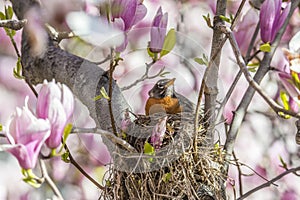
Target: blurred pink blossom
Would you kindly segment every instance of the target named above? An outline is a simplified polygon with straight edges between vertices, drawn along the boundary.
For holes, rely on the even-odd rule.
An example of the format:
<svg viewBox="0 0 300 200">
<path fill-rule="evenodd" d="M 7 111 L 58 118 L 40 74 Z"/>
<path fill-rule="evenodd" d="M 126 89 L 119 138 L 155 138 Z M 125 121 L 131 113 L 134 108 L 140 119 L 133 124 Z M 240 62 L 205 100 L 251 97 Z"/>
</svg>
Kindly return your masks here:
<svg viewBox="0 0 300 200">
<path fill-rule="evenodd" d="M 22 110 L 19 108 L 17 108 L 15 113 L 12 115 L 11 119 L 7 125 L 8 129 L 6 133 L 9 142 L 13 147 L 7 150 L 17 158 L 20 165 L 23 169 L 31 169 L 35 167 L 40 150 L 45 141 L 50 135 L 50 124 L 48 120 L 40 119 L 36 118 L 28 108 L 27 105 L 27 98 L 25 104 Z"/>
<path fill-rule="evenodd" d="M 47 139 L 46 143 L 49 148 L 57 148 L 60 144 L 65 125 L 73 113 L 74 109 L 74 97 L 70 89 L 66 85 L 58 83 L 55 83 L 55 80 L 49 83 L 45 80 L 41 88 L 37 101 L 37 116 L 44 119 L 49 119 L 51 126 L 51 136 Z"/>
<path fill-rule="evenodd" d="M 287 190 L 282 194 L 281 199 L 282 200 L 297 200 L 298 198 L 298 196 L 296 192 L 292 189 L 288 190 Z"/>
<path fill-rule="evenodd" d="M 249 47 L 250 42 L 252 38 L 254 32 L 259 19 L 258 18 L 258 14 L 254 8 L 252 8 L 248 10 L 248 11 L 241 19 L 237 25 L 236 28 L 234 32 L 237 42 L 243 56 L 244 55 L 245 56 Z"/>
</svg>

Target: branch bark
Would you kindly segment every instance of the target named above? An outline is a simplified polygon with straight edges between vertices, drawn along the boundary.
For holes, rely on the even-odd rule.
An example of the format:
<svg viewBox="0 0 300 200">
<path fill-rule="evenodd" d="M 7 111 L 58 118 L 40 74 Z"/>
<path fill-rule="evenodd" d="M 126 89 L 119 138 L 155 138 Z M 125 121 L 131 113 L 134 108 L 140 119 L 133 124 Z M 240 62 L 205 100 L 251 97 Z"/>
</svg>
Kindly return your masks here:
<svg viewBox="0 0 300 200">
<path fill-rule="evenodd" d="M 206 127 L 207 131 L 206 136 L 211 139 L 209 140 L 210 145 L 213 141 L 214 128 L 215 124 L 216 101 L 218 93 L 218 87 L 217 87 L 219 67 L 220 64 L 221 52 L 218 52 L 219 46 L 221 45 L 224 38 L 224 34 L 218 29 L 214 29 L 213 34 L 211 53 L 211 56 L 216 55 L 214 59 L 210 61 L 209 65 L 207 68 L 207 76 L 205 77 L 204 84 L 205 105 L 204 108 Z M 214 27 L 218 23 L 224 23 L 219 16 L 221 15 L 225 16 L 226 12 L 226 0 L 217 0 L 217 6 L 216 15 L 214 18 Z"/>
</svg>

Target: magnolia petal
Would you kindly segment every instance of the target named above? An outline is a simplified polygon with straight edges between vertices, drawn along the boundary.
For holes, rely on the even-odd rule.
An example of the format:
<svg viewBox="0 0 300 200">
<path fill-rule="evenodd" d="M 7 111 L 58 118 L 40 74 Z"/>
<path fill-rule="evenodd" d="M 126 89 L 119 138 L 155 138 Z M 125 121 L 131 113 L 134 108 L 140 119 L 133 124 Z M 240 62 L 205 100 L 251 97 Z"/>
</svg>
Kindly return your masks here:
<svg viewBox="0 0 300 200">
<path fill-rule="evenodd" d="M 276 13 L 275 8 L 275 4 L 274 0 L 265 0 L 261 7 L 260 14 L 260 20 L 261 38 L 264 43 L 271 42 L 271 38 L 273 25 Z"/>
<path fill-rule="evenodd" d="M 59 84 L 59 86 L 61 89 L 62 93 L 62 97 L 61 101 L 66 114 L 68 120 L 70 118 L 74 111 L 74 104 L 75 104 L 74 100 L 74 96 L 70 89 L 66 85 L 62 84 L 63 85 Z"/>
<path fill-rule="evenodd" d="M 136 11 L 132 24 L 132 26 L 137 24 L 139 22 L 145 17 L 147 13 L 147 9 L 145 5 L 141 4 L 138 4 L 137 7 Z"/>
<path fill-rule="evenodd" d="M 48 118 L 51 124 L 51 134 L 47 140 L 46 141 L 47 146 L 50 148 L 56 148 L 60 145 L 61 141 L 61 136 L 62 138 L 64 128 L 67 122 L 67 117 L 62 104 L 58 99 L 53 99 L 50 103 L 49 105 Z"/>
<path fill-rule="evenodd" d="M 127 0 L 122 2 L 122 5 L 124 9 L 122 9 L 121 18 L 124 20 L 125 28 L 124 32 L 125 31 L 129 30 L 132 26 L 134 17 L 136 12 L 137 6 L 137 1 L 135 0 Z"/>
</svg>

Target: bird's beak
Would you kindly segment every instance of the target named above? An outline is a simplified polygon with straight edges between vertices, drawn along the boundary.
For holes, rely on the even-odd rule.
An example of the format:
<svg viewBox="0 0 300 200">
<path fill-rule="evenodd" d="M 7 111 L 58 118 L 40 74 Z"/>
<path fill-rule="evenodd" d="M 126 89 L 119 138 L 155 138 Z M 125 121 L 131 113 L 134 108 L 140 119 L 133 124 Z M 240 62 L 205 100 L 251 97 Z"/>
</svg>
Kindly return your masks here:
<svg viewBox="0 0 300 200">
<path fill-rule="evenodd" d="M 176 79 L 177 78 L 174 78 L 172 79 L 166 83 L 165 88 L 170 87 L 168 86 L 173 85 Z"/>
</svg>

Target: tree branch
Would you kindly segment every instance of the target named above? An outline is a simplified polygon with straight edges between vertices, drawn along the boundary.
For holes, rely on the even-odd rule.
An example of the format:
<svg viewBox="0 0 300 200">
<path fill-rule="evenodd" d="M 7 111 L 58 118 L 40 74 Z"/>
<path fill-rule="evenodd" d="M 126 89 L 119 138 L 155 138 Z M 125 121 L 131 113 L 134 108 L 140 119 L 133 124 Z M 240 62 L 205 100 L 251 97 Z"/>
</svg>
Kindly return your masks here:
<svg viewBox="0 0 300 200">
<path fill-rule="evenodd" d="M 92 133 L 99 134 L 104 137 L 105 137 L 115 144 L 118 145 L 119 145 L 125 149 L 130 152 L 137 152 L 135 148 L 133 147 L 128 143 L 120 138 L 116 136 L 112 133 L 107 131 L 95 128 L 76 128 L 76 127 L 72 129 L 72 133 L 79 133 L 77 134 L 84 133 Z"/>
<path fill-rule="evenodd" d="M 274 178 L 271 180 L 253 189 L 249 191 L 239 198 L 237 199 L 240 200 L 244 199 L 246 198 L 252 194 L 266 187 L 268 187 L 273 184 L 275 184 L 273 183 L 279 180 L 283 177 L 291 173 L 297 173 L 295 172 L 300 171 L 300 167 L 295 167 L 297 168 L 292 168 L 288 170 L 287 170 Z"/>
<path fill-rule="evenodd" d="M 256 90 L 252 87 L 254 86 L 249 86 L 240 103 L 234 115 L 234 117 L 231 125 L 230 128 L 224 148 L 226 152 L 226 155 L 225 159 L 229 160 L 232 154 L 234 146 L 238 131 L 246 114 L 249 105 L 254 95 L 255 91 Z M 288 22 L 294 11 L 300 2 L 300 0 L 294 0 L 296 1 L 292 1 L 292 3 L 290 11 L 285 21 L 285 22 L 276 36 L 275 41 L 274 39 L 273 47 L 270 53 L 265 53 L 263 60 L 261 61 L 260 66 L 258 70 L 253 79 L 255 83 L 259 84 L 268 71 L 271 60 L 273 56 L 281 38 L 285 29 L 286 29 Z M 224 170 L 228 171 L 228 164 L 227 163 Z"/>
<path fill-rule="evenodd" d="M 27 20 L 25 19 L 19 20 L 15 20 L 12 19 L 8 20 L 0 20 L 0 27 L 8 28 L 14 30 L 19 30 L 23 28 L 27 22 Z"/>
<path fill-rule="evenodd" d="M 40 159 L 39 160 L 40 166 L 41 168 L 42 178 L 44 178 L 47 183 L 50 187 L 56 196 L 57 196 L 58 200 L 62 200 L 64 199 L 62 195 L 57 187 L 53 181 L 50 177 L 47 171 L 47 170 L 44 160 Z"/>
</svg>

